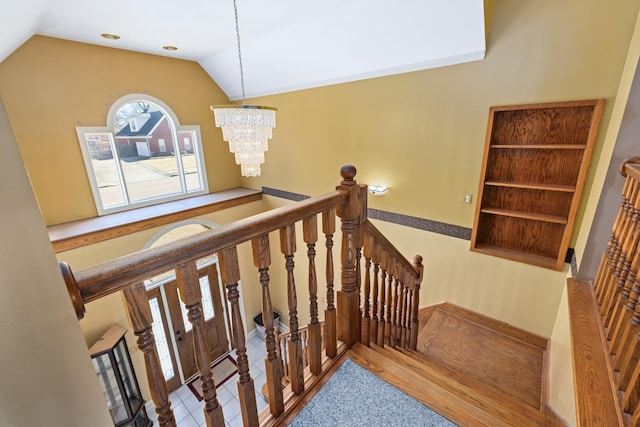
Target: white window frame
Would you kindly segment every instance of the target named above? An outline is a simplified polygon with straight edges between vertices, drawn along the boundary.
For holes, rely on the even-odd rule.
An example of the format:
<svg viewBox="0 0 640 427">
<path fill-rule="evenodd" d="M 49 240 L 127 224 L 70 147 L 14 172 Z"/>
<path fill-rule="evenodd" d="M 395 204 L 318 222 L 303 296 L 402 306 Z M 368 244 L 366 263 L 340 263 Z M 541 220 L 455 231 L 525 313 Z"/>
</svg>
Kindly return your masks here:
<svg viewBox="0 0 640 427">
<path fill-rule="evenodd" d="M 115 101 L 108 112 L 106 127 L 76 127 L 77 134 L 93 196 L 99 216 L 182 199 L 209 193 L 200 129 L 198 125 L 185 126 L 181 125 L 175 113 L 162 101 L 154 97 L 144 94 L 129 94 Z M 196 139 L 192 144 L 198 167 L 200 188 L 196 190 L 189 191 L 186 186 L 184 169 L 181 161 L 178 161 L 178 168 L 181 179 L 182 192 L 169 195 L 155 197 L 137 201 L 130 201 L 127 192 L 125 179 L 122 172 L 115 143 L 115 135 L 113 124 L 118 110 L 126 104 L 137 101 L 151 103 L 160 108 L 170 122 L 174 140 L 176 145 L 178 144 L 178 131 L 189 131 L 194 133 Z M 91 157 L 85 135 L 92 133 L 109 134 L 114 158 L 118 172 L 120 185 L 124 196 L 124 203 L 114 206 L 105 207 L 103 203 Z"/>
</svg>

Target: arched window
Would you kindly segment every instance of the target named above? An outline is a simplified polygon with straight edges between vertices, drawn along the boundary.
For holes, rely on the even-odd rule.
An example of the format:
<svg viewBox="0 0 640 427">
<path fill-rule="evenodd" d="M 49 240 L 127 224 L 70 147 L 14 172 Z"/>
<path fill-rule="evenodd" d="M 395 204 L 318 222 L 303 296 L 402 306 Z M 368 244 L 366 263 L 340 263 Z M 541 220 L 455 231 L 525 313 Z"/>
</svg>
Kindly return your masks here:
<svg viewBox="0 0 640 427">
<path fill-rule="evenodd" d="M 110 108 L 105 127 L 80 127 L 76 128 L 94 198 L 99 215 L 126 210 L 208 193 L 199 126 L 182 126 L 171 109 L 158 99 L 145 94 L 131 94 L 118 99 Z"/>
</svg>

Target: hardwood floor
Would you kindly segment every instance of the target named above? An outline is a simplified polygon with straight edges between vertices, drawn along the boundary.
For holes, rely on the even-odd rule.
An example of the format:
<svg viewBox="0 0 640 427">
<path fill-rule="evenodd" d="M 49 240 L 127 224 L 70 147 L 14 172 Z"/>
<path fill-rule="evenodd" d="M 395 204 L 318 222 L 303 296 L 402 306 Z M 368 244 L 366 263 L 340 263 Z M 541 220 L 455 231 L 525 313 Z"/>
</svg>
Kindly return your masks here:
<svg viewBox="0 0 640 427">
<path fill-rule="evenodd" d="M 368 347 L 358 344 L 349 349 L 335 365 L 340 365 L 343 358 L 348 358 L 416 399 L 460 426 L 562 426 L 562 422 L 546 409 L 544 400 L 544 354 L 548 340 L 475 313 L 445 303 L 421 311 L 421 326 L 417 351 L 410 351 L 372 345 Z M 309 389 L 305 401 L 309 401 L 324 382 L 319 382 L 316 387 Z M 288 420 L 292 419 L 297 411 L 288 413 Z"/>
</svg>

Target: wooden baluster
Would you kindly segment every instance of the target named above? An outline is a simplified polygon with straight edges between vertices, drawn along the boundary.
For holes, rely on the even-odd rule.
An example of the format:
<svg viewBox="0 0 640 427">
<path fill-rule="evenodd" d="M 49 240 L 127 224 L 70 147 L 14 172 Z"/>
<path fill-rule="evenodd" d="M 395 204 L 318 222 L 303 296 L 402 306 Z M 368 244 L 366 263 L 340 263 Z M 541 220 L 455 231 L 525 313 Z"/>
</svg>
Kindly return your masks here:
<svg viewBox="0 0 640 427">
<path fill-rule="evenodd" d="M 627 180 L 630 184 L 629 189 L 631 193 L 627 197 L 624 195 L 616 221 L 613 228 L 605 264 L 605 268 L 599 273 L 598 288 L 601 292 L 598 296 L 598 303 L 602 308 L 611 291 L 611 277 L 614 271 L 614 267 L 620 250 L 619 243 L 619 238 L 625 226 L 629 211 L 631 206 L 630 199 L 636 190 L 637 183 L 629 177 Z"/>
<path fill-rule="evenodd" d="M 370 314 L 370 303 L 371 273 L 371 264 L 372 240 L 368 235 L 366 238 L 366 243 L 364 246 L 365 268 L 363 300 L 364 299 L 363 315 L 361 337 L 361 343 L 369 347 L 370 339 L 370 329 L 371 325 Z"/>
<path fill-rule="evenodd" d="M 381 252 L 381 256 L 382 262 L 380 263 L 381 267 L 380 287 L 379 302 L 380 315 L 379 316 L 378 326 L 377 345 L 383 347 L 384 347 L 385 329 L 386 292 L 386 281 L 387 271 L 385 266 L 387 258 L 386 252 Z"/>
<path fill-rule="evenodd" d="M 634 231 L 631 225 L 634 212 L 633 206 L 636 198 L 638 197 L 637 187 L 637 183 L 634 182 L 635 191 L 633 197 L 627 205 L 620 232 L 615 244 L 607 279 L 605 286 L 607 290 L 602 303 L 601 311 L 607 323 L 608 323 L 611 311 L 615 302 L 619 289 L 619 284 L 625 259 L 625 254 L 622 247 L 627 247 L 630 232 Z"/>
<path fill-rule="evenodd" d="M 375 244 L 371 238 L 372 251 L 374 268 L 373 273 L 373 283 L 372 296 L 373 300 L 372 309 L 371 330 L 370 333 L 371 337 L 370 340 L 376 343 L 378 334 L 378 311 L 379 289 L 379 278 L 380 266 L 379 262 L 380 256 L 380 247 Z"/>
<path fill-rule="evenodd" d="M 254 264 L 258 269 L 262 292 L 262 314 L 265 331 L 265 343 L 267 352 L 265 362 L 265 372 L 269 399 L 270 411 L 273 415 L 277 416 L 283 413 L 284 409 L 284 403 L 282 381 L 283 376 L 276 348 L 276 340 L 274 328 L 273 308 L 270 295 L 269 284 L 270 280 L 268 272 L 271 262 L 270 253 L 269 238 L 266 233 L 252 240 L 252 248 Z"/>
<path fill-rule="evenodd" d="M 363 290 L 361 289 L 362 283 L 362 273 L 361 268 L 362 250 L 364 237 L 361 227 L 357 227 L 355 232 L 356 238 L 356 258 L 355 262 L 356 274 L 356 283 L 357 287 L 356 291 L 358 295 L 357 301 L 358 309 L 357 326 L 358 332 L 358 339 L 361 340 L 363 315 L 362 310 L 363 305 L 362 300 L 362 294 Z"/>
<path fill-rule="evenodd" d="M 413 264 L 418 273 L 418 277 L 415 278 L 415 284 L 412 290 L 412 300 L 411 317 L 410 348 L 414 350 L 417 348 L 418 328 L 419 295 L 424 269 L 422 262 L 423 258 L 418 255 L 414 257 Z"/>
<path fill-rule="evenodd" d="M 317 216 L 314 215 L 303 220 L 303 237 L 308 249 L 307 254 L 309 261 L 309 273 L 308 280 L 309 284 L 310 306 L 310 321 L 308 329 L 308 351 L 309 365 L 311 372 L 315 375 L 319 375 L 322 370 L 322 342 L 321 329 L 318 317 L 317 288 L 317 279 L 315 261 L 315 247 L 318 237 Z"/>
<path fill-rule="evenodd" d="M 399 300 L 400 291 L 400 287 L 397 268 L 397 263 L 394 263 L 394 270 L 395 270 L 393 283 L 392 298 L 393 301 L 392 308 L 391 326 L 390 330 L 389 339 L 391 347 L 396 348 L 399 337 L 398 324 L 399 326 L 398 319 L 400 313 Z"/>
<path fill-rule="evenodd" d="M 401 305 L 400 303 L 401 311 L 400 324 L 399 328 L 400 338 L 399 344 L 402 348 L 406 348 L 406 333 L 408 329 L 407 326 L 407 313 L 408 295 L 406 286 L 403 284 L 407 283 L 403 281 L 401 284 Z"/>
<path fill-rule="evenodd" d="M 341 175 L 343 179 L 337 189 L 347 192 L 348 196 L 346 204 L 338 207 L 337 212 L 342 221 L 341 270 L 341 288 L 337 293 L 337 309 L 340 322 L 337 326 L 338 338 L 350 347 L 359 341 L 360 329 L 359 286 L 357 282 L 356 261 L 356 255 L 358 235 L 357 230 L 360 225 L 361 203 L 359 199 L 361 191 L 354 179 L 357 169 L 351 165 L 341 168 Z"/>
<path fill-rule="evenodd" d="M 175 427 L 176 423 L 169 399 L 168 388 L 162 370 L 155 343 L 152 327 L 153 320 L 146 289 L 143 283 L 139 283 L 123 290 L 124 298 L 126 302 L 134 334 L 138 337 L 137 342 L 138 347 L 143 353 L 150 393 L 155 406 L 158 417 L 158 422 L 161 427 Z"/>
<path fill-rule="evenodd" d="M 615 366 L 619 372 L 618 381 L 619 389 L 624 390 L 629 386 L 634 369 L 640 362 L 640 342 L 639 338 L 640 328 L 640 302 L 637 302 L 630 322 L 628 331 L 625 331 L 626 338 L 626 348 L 624 348 L 616 355 Z"/>
<path fill-rule="evenodd" d="M 392 316 L 394 300 L 393 295 L 394 272 L 392 268 L 396 261 L 391 257 L 389 257 L 389 266 L 387 278 L 388 282 L 387 285 L 386 308 L 387 308 L 386 315 L 386 334 L 387 344 L 390 345 L 391 344 L 392 330 Z"/>
<path fill-rule="evenodd" d="M 624 391 L 623 396 L 622 403 L 622 407 L 625 412 L 630 413 L 634 412 L 636 406 L 640 401 L 640 364 L 636 364 L 633 368 L 633 372 L 631 376 L 629 384 Z"/>
<path fill-rule="evenodd" d="M 636 426 L 640 425 L 640 404 L 636 404 L 636 405 L 632 414 L 630 420 L 628 424 L 630 426 Z"/>
<path fill-rule="evenodd" d="M 607 249 L 601 261 L 594 284 L 596 295 L 600 304 L 603 302 L 599 299 L 604 294 L 603 290 L 605 289 L 604 283 L 606 279 L 606 272 L 609 271 L 609 267 L 617 241 L 617 233 L 622 222 L 625 216 L 625 212 L 629 204 L 629 198 L 631 194 L 633 180 L 629 177 L 625 182 L 619 209 L 612 228 L 612 232 L 607 245 Z"/>
<path fill-rule="evenodd" d="M 293 224 L 280 229 L 280 241 L 281 251 L 285 257 L 285 265 L 287 273 L 287 290 L 289 314 L 290 339 L 289 344 L 289 375 L 291 383 L 291 389 L 296 394 L 301 394 L 304 390 L 304 369 L 301 340 L 298 329 L 297 298 L 294 273 L 294 262 L 293 258 L 296 250 L 295 225 Z"/>
<path fill-rule="evenodd" d="M 625 326 L 630 319 L 633 312 L 633 307 L 629 307 L 629 299 L 636 280 L 637 271 L 640 266 L 640 251 L 635 250 L 633 254 L 633 259 L 625 266 L 626 271 L 624 275 L 625 280 L 618 297 L 608 327 L 608 333 L 607 338 L 611 340 L 611 344 L 612 354 L 615 354 L 614 349 L 618 347 L 617 342 Z M 635 238 L 637 241 L 640 236 L 640 227 L 636 219 L 635 227 L 637 236 Z M 636 245 L 640 242 L 636 241 Z"/>
<path fill-rule="evenodd" d="M 176 270 L 176 280 L 181 298 L 188 312 L 188 319 L 192 325 L 192 333 L 195 359 L 200 375 L 205 404 L 204 413 L 208 425 L 224 425 L 224 419 L 222 408 L 217 399 L 216 390 L 212 374 L 210 354 L 207 342 L 202 307 L 202 298 L 200 286 L 198 269 L 195 261 L 179 266 Z"/>
<path fill-rule="evenodd" d="M 334 269 L 332 249 L 333 247 L 333 236 L 335 232 L 336 214 L 335 208 L 322 213 L 323 232 L 325 236 L 326 241 L 325 245 L 326 249 L 326 269 L 327 295 L 327 307 L 325 310 L 325 349 L 327 357 L 334 358 L 337 354 L 336 310 L 334 304 Z"/>
<path fill-rule="evenodd" d="M 634 259 L 634 266 L 637 266 L 630 273 L 626 282 L 632 282 L 631 289 L 629 296 L 626 300 L 624 306 L 624 310 L 616 326 L 610 345 L 612 355 L 615 355 L 615 370 L 619 370 L 620 365 L 629 339 L 629 333 L 631 326 L 631 320 L 640 295 L 640 283 L 637 277 L 637 267 L 640 260 L 640 253 L 637 253 Z"/>
<path fill-rule="evenodd" d="M 246 344 L 244 330 L 239 303 L 239 297 L 238 284 L 240 277 L 237 249 L 235 246 L 219 252 L 222 279 L 227 291 L 227 297 L 231 306 L 232 332 L 235 337 L 236 347 L 237 362 L 239 377 L 237 385 L 238 389 L 242 417 L 244 426 L 258 426 L 258 417 L 254 383 L 249 371 L 249 364 L 246 349 Z"/>
<path fill-rule="evenodd" d="M 618 316 L 623 309 L 624 304 L 629 295 L 633 282 L 629 283 L 628 288 L 624 288 L 627 281 L 627 277 L 631 269 L 631 263 L 637 251 L 638 243 L 640 243 L 640 229 L 638 221 L 640 217 L 638 209 L 640 206 L 640 196 L 635 201 L 635 205 L 632 210 L 633 212 L 628 227 L 628 232 L 621 253 L 617 275 L 618 280 L 616 286 L 618 290 L 617 297 L 604 321 L 609 331 L 608 338 L 611 339 Z"/>
</svg>

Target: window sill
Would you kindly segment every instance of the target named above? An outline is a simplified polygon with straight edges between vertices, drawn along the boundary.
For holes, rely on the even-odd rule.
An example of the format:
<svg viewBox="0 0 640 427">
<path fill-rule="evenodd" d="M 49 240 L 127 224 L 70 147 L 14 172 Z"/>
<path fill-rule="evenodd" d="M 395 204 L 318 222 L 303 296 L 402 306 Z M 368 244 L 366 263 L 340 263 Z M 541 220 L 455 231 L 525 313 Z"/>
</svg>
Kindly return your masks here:
<svg viewBox="0 0 640 427">
<path fill-rule="evenodd" d="M 168 224 L 201 215 L 260 200 L 262 199 L 262 191 L 238 187 L 232 189 L 195 197 L 98 217 L 61 224 L 49 226 L 48 233 L 55 252 L 57 253 L 126 235 L 136 232 Z"/>
</svg>

